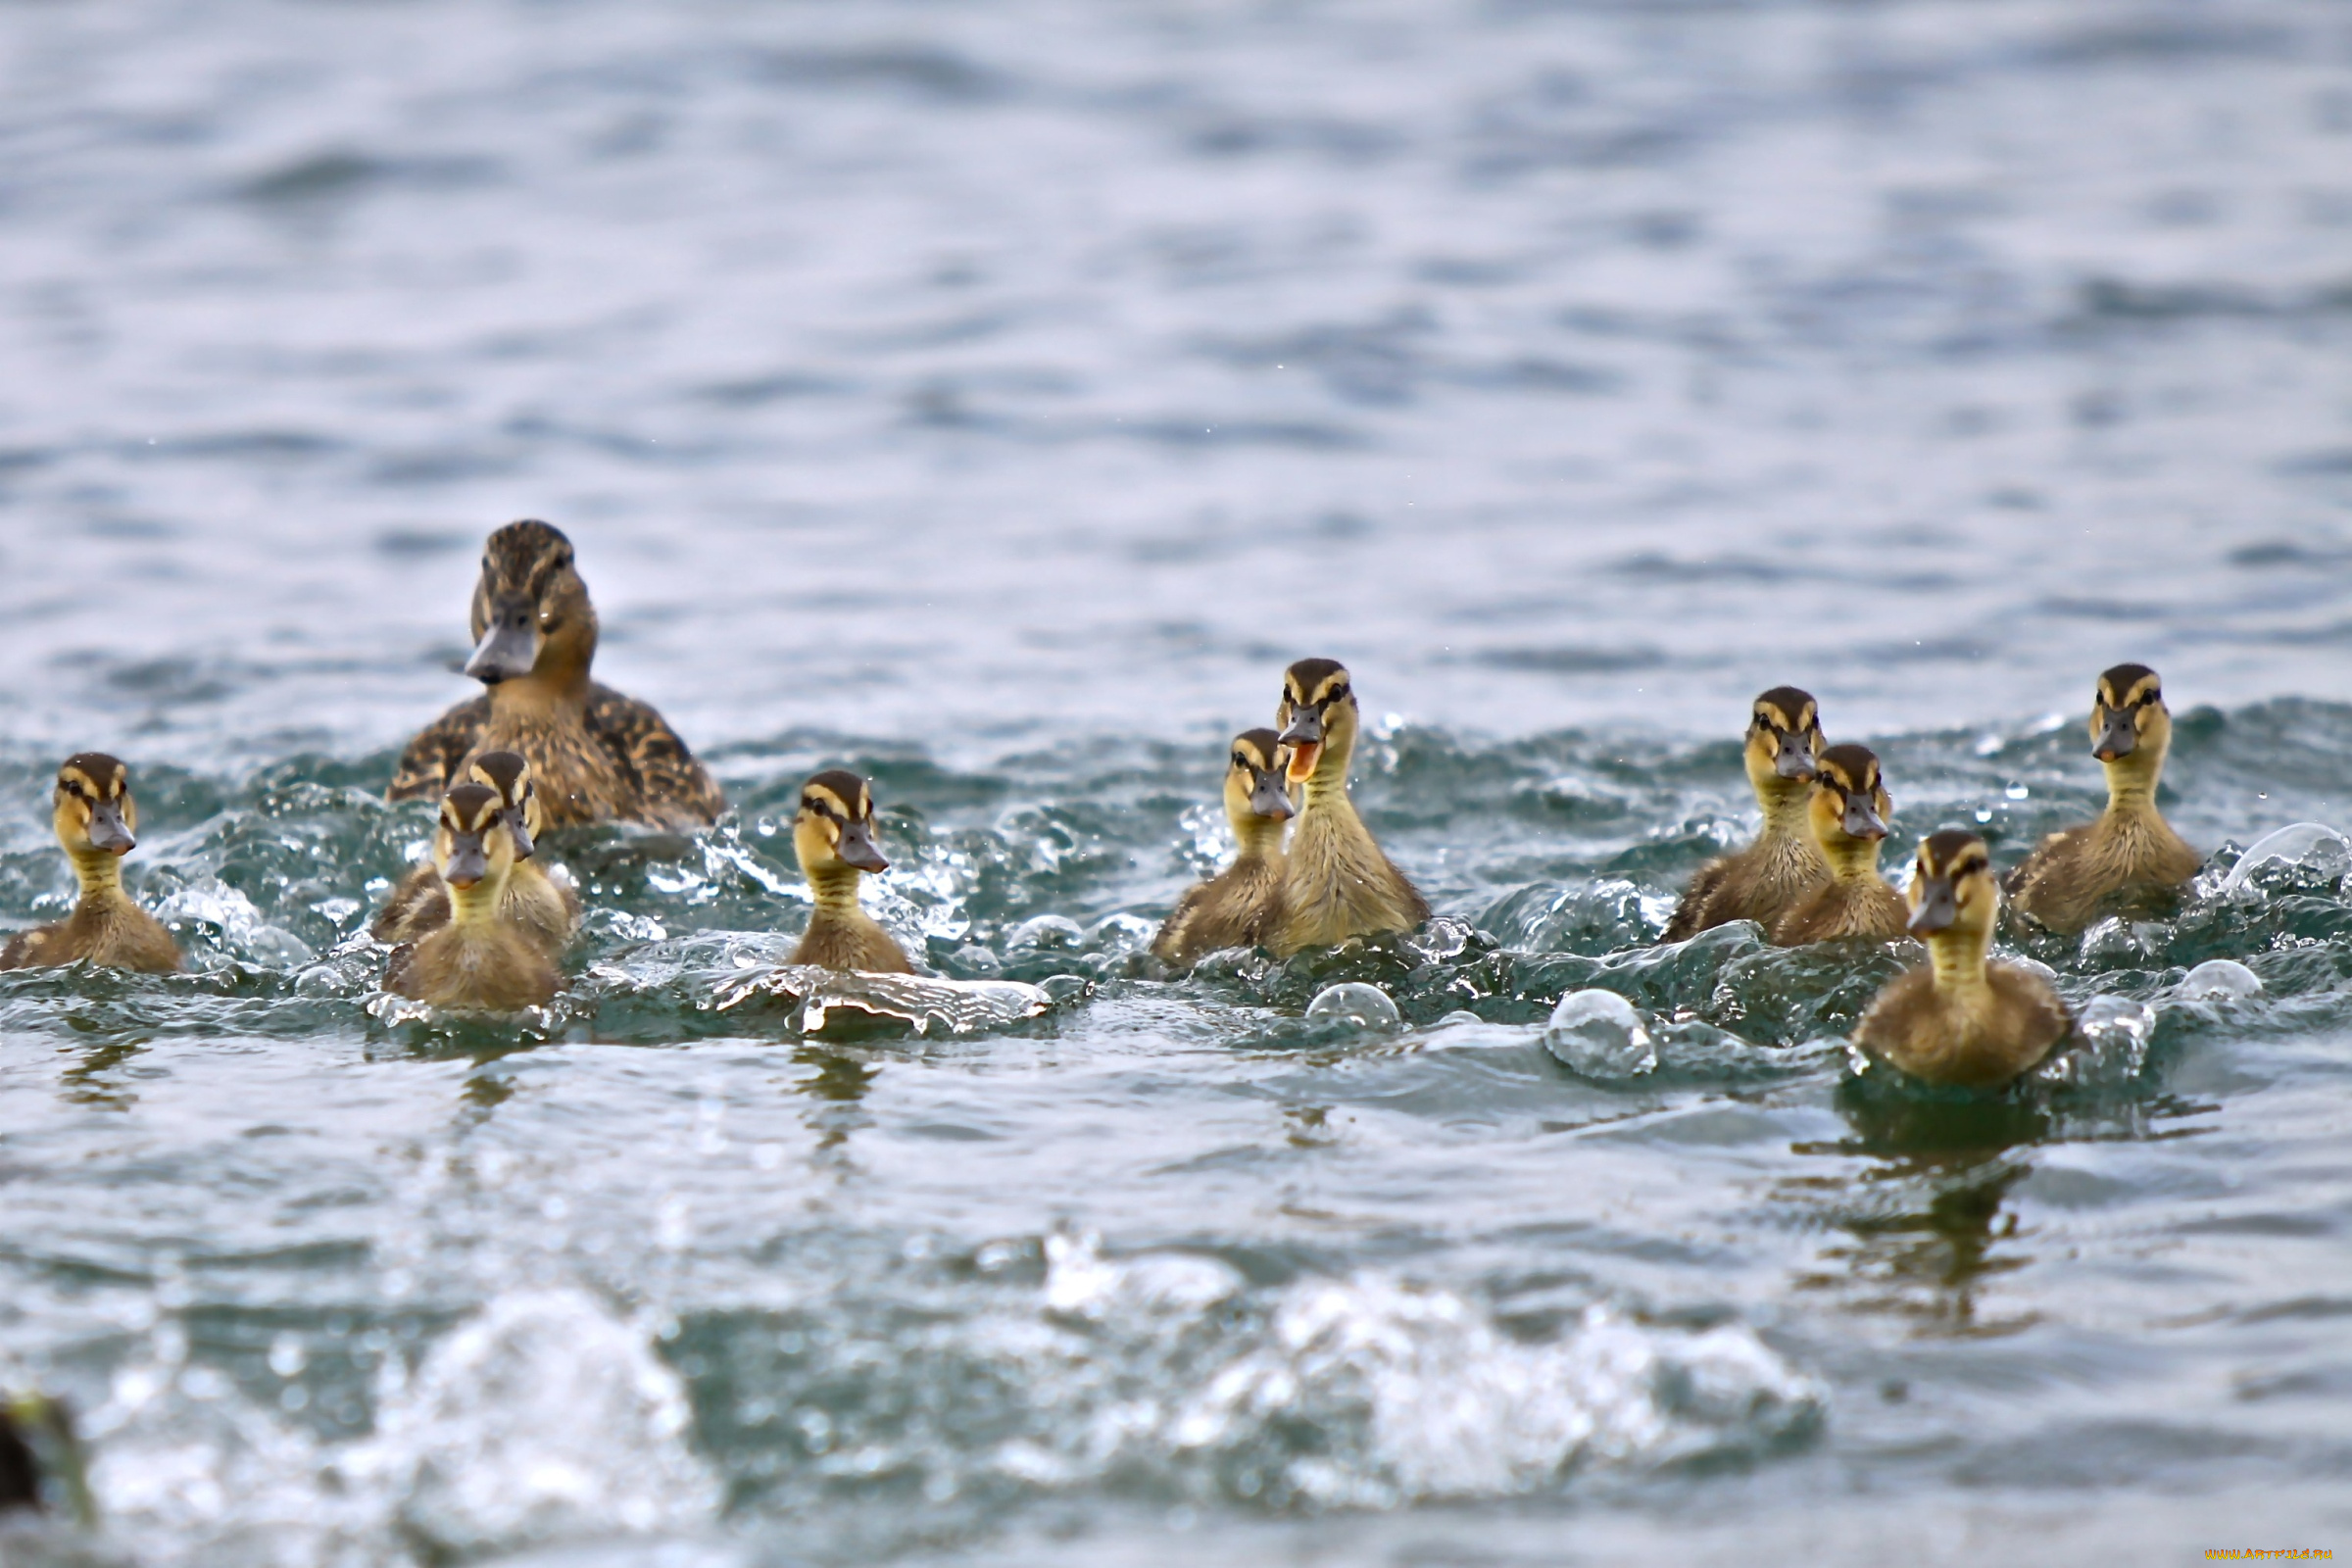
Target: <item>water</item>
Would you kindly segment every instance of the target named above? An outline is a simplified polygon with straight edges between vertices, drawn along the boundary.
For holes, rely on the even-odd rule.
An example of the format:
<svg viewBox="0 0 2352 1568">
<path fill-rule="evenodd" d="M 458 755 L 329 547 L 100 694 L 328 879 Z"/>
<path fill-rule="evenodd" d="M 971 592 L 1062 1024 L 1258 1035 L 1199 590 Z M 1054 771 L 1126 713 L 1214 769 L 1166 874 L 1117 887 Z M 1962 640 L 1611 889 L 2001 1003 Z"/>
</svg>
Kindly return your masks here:
<svg viewBox="0 0 2352 1568">
<path fill-rule="evenodd" d="M 180 929 L 193 973 L 0 978 L 0 1383 L 37 1378 L 82 1407 L 116 1558 L 155 1565 L 1270 1564 L 2134 1556 L 2344 1537 L 2346 963 L 2352 553 L 2352 30 L 2325 0 L 1689 5 L 274 6 L 194 1 L 0 13 L 0 926 L 52 917 L 66 889 L 42 800 L 60 755 L 101 745 L 132 761 L 144 811 L 130 884 Z M 1886 760 L 1900 844 L 1943 822 L 1977 825 L 2005 859 L 2098 798 L 2079 720 L 2097 669 L 2130 657 L 2162 669 L 2181 730 L 2167 804 L 2213 863 L 2188 904 L 2033 947 L 2097 1038 L 2047 1080 L 1990 1106 L 1908 1098 L 1852 1069 L 1839 1039 L 1897 955 L 1762 950 L 1744 930 L 1651 947 L 1681 879 L 1748 823 L 1734 740 L 1754 690 L 1795 680 Z M 551 841 L 595 909 L 564 1000 L 521 1026 L 421 1021 L 376 1003 L 377 956 L 352 940 L 429 824 L 374 799 L 406 735 L 464 695 L 464 607 L 480 536 L 517 514 L 566 527 L 604 616 L 603 677 L 662 707 L 740 808 L 690 843 L 586 831 Z M 1443 919 L 1411 941 L 1154 981 L 1134 956 L 1182 886 L 1216 861 L 1222 740 L 1269 717 L 1287 660 L 1345 657 L 1368 705 L 1359 797 Z M 779 823 L 806 772 L 843 762 L 873 773 L 894 861 L 874 906 L 945 975 L 1044 986 L 1047 1014 L 979 1033 L 810 1039 L 744 981 L 784 955 L 805 908 Z M 1557 1000 L 1592 987 L 1642 1007 L 1654 1066 L 1580 1076 L 1543 1043 Z M 1370 1031 L 1319 993 L 1380 987 L 1402 1021 Z"/>
</svg>

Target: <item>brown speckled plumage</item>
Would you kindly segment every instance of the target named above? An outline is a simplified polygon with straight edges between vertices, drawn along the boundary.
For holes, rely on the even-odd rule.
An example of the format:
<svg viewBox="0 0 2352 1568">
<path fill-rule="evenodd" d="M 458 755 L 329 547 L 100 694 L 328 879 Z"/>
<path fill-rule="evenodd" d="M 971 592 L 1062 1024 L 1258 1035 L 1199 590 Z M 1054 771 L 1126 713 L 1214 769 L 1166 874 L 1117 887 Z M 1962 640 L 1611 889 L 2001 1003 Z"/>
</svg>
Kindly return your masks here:
<svg viewBox="0 0 2352 1568">
<path fill-rule="evenodd" d="M 468 669 L 491 682 L 487 692 L 456 707 L 413 740 L 404 753 L 387 795 L 391 800 L 437 799 L 479 753 L 502 750 L 520 752 L 530 762 L 549 826 L 620 819 L 681 829 L 711 823 L 725 808 L 724 798 L 683 742 L 655 710 L 588 679 L 597 640 L 597 618 L 564 534 L 544 523 L 524 520 L 501 529 L 488 541 L 470 619 L 478 647 Z"/>
</svg>

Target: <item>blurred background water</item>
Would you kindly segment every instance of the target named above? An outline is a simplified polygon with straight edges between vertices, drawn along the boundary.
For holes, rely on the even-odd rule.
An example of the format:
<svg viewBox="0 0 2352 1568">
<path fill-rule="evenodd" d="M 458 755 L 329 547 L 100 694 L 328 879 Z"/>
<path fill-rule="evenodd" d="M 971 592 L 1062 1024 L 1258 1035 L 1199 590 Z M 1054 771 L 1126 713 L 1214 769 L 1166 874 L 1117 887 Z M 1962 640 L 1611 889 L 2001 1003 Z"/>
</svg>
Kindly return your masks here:
<svg viewBox="0 0 2352 1568">
<path fill-rule="evenodd" d="M 0 1369 L 67 1391 L 88 1414 L 116 1550 L 152 1564 L 993 1562 L 1543 1563 L 1773 1553 L 1850 1562 L 2332 1544 L 2346 1523 L 2348 906 L 2326 840 L 2223 888 L 2237 851 L 2284 822 L 2352 818 L 2352 15 L 2328 0 L 1824 0 L 1150 5 L 131 3 L 0 6 L 0 923 L 52 918 L 67 893 L 43 800 L 58 756 L 97 745 L 132 761 L 147 814 L 130 877 L 190 945 L 191 976 L 0 979 Z M 1986 1112 L 1876 1100 L 1833 1045 L 1894 957 L 1765 954 L 1744 933 L 1653 949 L 1673 889 L 1749 820 L 1734 742 L 1754 690 L 1794 680 L 1886 755 L 1902 836 L 1969 821 L 2006 858 L 2099 799 L 2078 724 L 2100 667 L 2157 664 L 2182 726 L 2167 803 L 2214 866 L 2187 909 L 2037 949 L 2073 999 L 2135 1003 L 2120 1072 Z M 375 803 L 397 746 L 454 701 L 479 539 L 521 514 L 566 528 L 604 617 L 601 677 L 662 708 L 741 808 L 689 845 L 591 832 L 554 843 L 598 907 L 563 1007 L 525 1030 L 379 1019 L 362 927 L 430 821 Z M 1132 955 L 1223 842 L 1212 801 L 1224 736 L 1269 718 L 1283 663 L 1345 658 L 1377 724 L 1361 795 L 1446 920 L 1417 942 L 1159 983 Z M 1064 981 L 1037 1024 L 953 1043 L 811 1041 L 710 998 L 804 917 L 779 820 L 807 770 L 842 760 L 874 772 L 894 860 L 876 905 L 944 973 Z M 1648 1009 L 1662 1060 L 1633 1081 L 1571 1075 L 1537 1041 L 1552 1000 L 1597 983 Z M 1299 1018 L 1319 985 L 1384 984 L 1406 1027 L 1372 1041 Z M 2261 999 L 2192 997 L 2189 964 L 2246 959 Z"/>
</svg>

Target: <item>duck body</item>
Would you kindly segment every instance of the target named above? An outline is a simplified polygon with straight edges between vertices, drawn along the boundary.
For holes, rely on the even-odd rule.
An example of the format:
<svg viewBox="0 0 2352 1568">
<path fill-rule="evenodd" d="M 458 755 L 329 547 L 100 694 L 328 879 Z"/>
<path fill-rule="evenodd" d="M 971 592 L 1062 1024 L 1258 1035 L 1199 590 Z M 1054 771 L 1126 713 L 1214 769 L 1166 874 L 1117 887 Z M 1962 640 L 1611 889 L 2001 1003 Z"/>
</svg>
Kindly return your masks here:
<svg viewBox="0 0 2352 1568">
<path fill-rule="evenodd" d="M 181 955 L 169 930 L 133 901 L 122 884 L 122 857 L 135 846 L 136 806 L 130 795 L 125 765 L 105 754 L 87 753 L 69 759 L 61 768 L 54 796 L 53 824 L 81 889 L 73 911 L 64 921 L 15 934 L 0 950 L 0 969 L 43 967 L 81 961 L 140 972 L 167 973 L 181 969 Z"/>
<path fill-rule="evenodd" d="M 2001 1087 L 2041 1062 L 2072 1029 L 2071 1018 L 2061 999 L 2039 976 L 2021 966 L 1988 960 L 1987 955 L 2001 901 L 1983 841 L 1974 834 L 1947 830 L 1923 843 L 1909 897 L 1910 928 L 1928 943 L 1930 962 L 1892 980 L 1867 1009 L 1855 1032 L 1856 1043 L 1909 1074 L 1936 1085 L 1984 1089 Z"/>
<path fill-rule="evenodd" d="M 869 784 L 860 776 L 844 770 L 826 770 L 806 782 L 795 823 L 795 849 L 814 899 L 808 924 L 788 962 L 843 971 L 912 974 L 913 966 L 893 937 L 862 908 L 859 897 L 862 875 L 889 867 L 873 840 L 873 803 Z"/>
<path fill-rule="evenodd" d="M 1901 898 L 1878 872 L 1879 854 L 1893 808 L 1882 781 L 1878 758 L 1865 747 L 1842 744 L 1820 753 L 1807 809 L 1808 830 L 1831 877 L 1802 896 L 1771 923 L 1767 938 L 1777 946 L 1793 946 L 1839 939 L 1886 940 L 1905 936 L 1908 911 Z"/>
<path fill-rule="evenodd" d="M 497 792 L 471 782 L 455 785 L 443 798 L 434 859 L 447 893 L 451 914 L 447 925 L 392 952 L 385 978 L 385 989 L 438 1007 L 510 1011 L 550 1003 L 562 983 L 554 957 L 502 912 L 503 898 L 515 858 L 515 839 L 506 820 Z"/>
<path fill-rule="evenodd" d="M 1285 908 L 1286 859 L 1282 844 L 1285 823 L 1295 814 L 1285 789 L 1285 754 L 1273 729 L 1254 729 L 1238 736 L 1233 745 L 1224 790 L 1226 812 L 1237 842 L 1237 857 L 1224 871 L 1187 891 L 1156 935 L 1152 951 L 1164 964 L 1186 969 L 1209 953 L 1230 948 L 1268 945 L 1281 925 Z"/>
<path fill-rule="evenodd" d="M 618 819 L 679 830 L 710 824 L 725 809 L 725 800 L 701 764 L 657 710 L 588 678 L 597 641 L 597 619 L 564 534 L 544 523 L 525 520 L 501 529 L 489 541 L 473 602 L 471 626 L 478 645 L 466 669 L 489 690 L 448 711 L 404 750 L 388 799 L 438 799 L 484 752 L 513 751 L 528 760 L 550 827 Z"/>
<path fill-rule="evenodd" d="M 1358 710 L 1346 668 L 1331 660 L 1306 660 L 1291 665 L 1278 717 L 1281 744 L 1293 748 L 1286 776 L 1302 788 L 1302 801 L 1283 861 L 1282 907 L 1268 947 L 1281 958 L 1309 947 L 1333 945 L 1352 937 L 1415 929 L 1431 916 L 1427 900 L 1382 851 L 1354 808 L 1348 787 L 1348 769 L 1358 725 Z"/>
<path fill-rule="evenodd" d="M 2102 673 L 2090 720 L 2094 754 L 2105 771 L 2110 801 L 2097 820 L 2047 835 L 2008 879 L 2013 905 L 2022 914 L 2054 931 L 2072 933 L 2087 927 L 2113 899 L 2134 889 L 2179 887 L 2194 877 L 2203 859 L 2164 819 L 2155 799 L 2171 737 L 2171 724 L 2155 671 L 2127 663 Z"/>
<path fill-rule="evenodd" d="M 1775 688 L 1755 700 L 1743 752 L 1745 770 L 1763 814 L 1762 830 L 1749 846 L 1706 863 L 1695 873 L 1661 939 L 1676 943 L 1734 920 L 1754 920 L 1769 926 L 1832 878 L 1806 819 L 1815 759 L 1823 746 L 1815 699 L 1796 688 Z"/>
</svg>

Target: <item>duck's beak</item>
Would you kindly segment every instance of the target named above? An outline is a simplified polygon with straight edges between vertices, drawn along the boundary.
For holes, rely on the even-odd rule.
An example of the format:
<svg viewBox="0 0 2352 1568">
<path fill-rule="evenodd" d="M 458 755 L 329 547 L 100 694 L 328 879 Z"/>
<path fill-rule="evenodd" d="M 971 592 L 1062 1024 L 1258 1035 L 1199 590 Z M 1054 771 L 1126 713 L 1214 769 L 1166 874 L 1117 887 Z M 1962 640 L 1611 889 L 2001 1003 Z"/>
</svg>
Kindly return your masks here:
<svg viewBox="0 0 2352 1568">
<path fill-rule="evenodd" d="M 836 848 L 836 854 L 843 862 L 862 871 L 877 873 L 888 870 L 889 863 L 880 853 L 872 837 L 870 825 L 862 822 L 851 822 L 843 826 Z"/>
<path fill-rule="evenodd" d="M 525 824 L 525 812 L 521 807 L 508 808 L 503 814 L 513 836 L 517 859 L 530 858 L 535 852 L 535 843 Z"/>
<path fill-rule="evenodd" d="M 1916 904 L 1907 922 L 1908 929 L 1915 935 L 1926 935 L 1948 928 L 1957 918 L 1957 904 L 1953 884 L 1950 878 L 1923 878 L 1918 886 Z"/>
<path fill-rule="evenodd" d="M 2132 709 L 2108 709 L 2105 721 L 2094 747 L 2094 758 L 2103 762 L 2112 761 L 2132 754 L 2136 745 L 2136 733 Z"/>
<path fill-rule="evenodd" d="M 466 674 L 489 685 L 528 675 L 534 666 L 537 655 L 534 606 L 517 597 L 495 604 L 485 633 L 464 669 Z"/>
<path fill-rule="evenodd" d="M 1775 760 L 1775 771 L 1780 778 L 1795 781 L 1809 781 L 1816 774 L 1809 737 L 1801 735 L 1782 735 Z"/>
<path fill-rule="evenodd" d="M 92 807 L 87 833 L 93 848 L 121 856 L 135 848 L 135 840 L 124 823 L 119 803 L 101 802 Z"/>
<path fill-rule="evenodd" d="M 1860 794 L 1846 796 L 1842 829 L 1848 836 L 1859 839 L 1882 840 L 1887 836 L 1887 827 L 1877 811 L 1872 801 Z"/>
<path fill-rule="evenodd" d="M 1250 801 L 1250 808 L 1255 815 L 1284 821 L 1296 814 L 1286 791 L 1285 771 L 1279 768 L 1253 772 L 1254 782 Z"/>
<path fill-rule="evenodd" d="M 442 872 L 443 878 L 453 889 L 465 890 L 474 887 L 487 873 L 487 856 L 482 837 L 478 835 L 453 835 L 453 846 L 448 863 Z"/>
<path fill-rule="evenodd" d="M 1295 710 L 1292 719 L 1279 737 L 1281 743 L 1293 749 L 1288 768 L 1288 778 L 1292 783 L 1303 782 L 1312 775 L 1318 762 L 1324 737 L 1324 726 L 1320 710 L 1311 705 L 1301 705 Z"/>
</svg>

